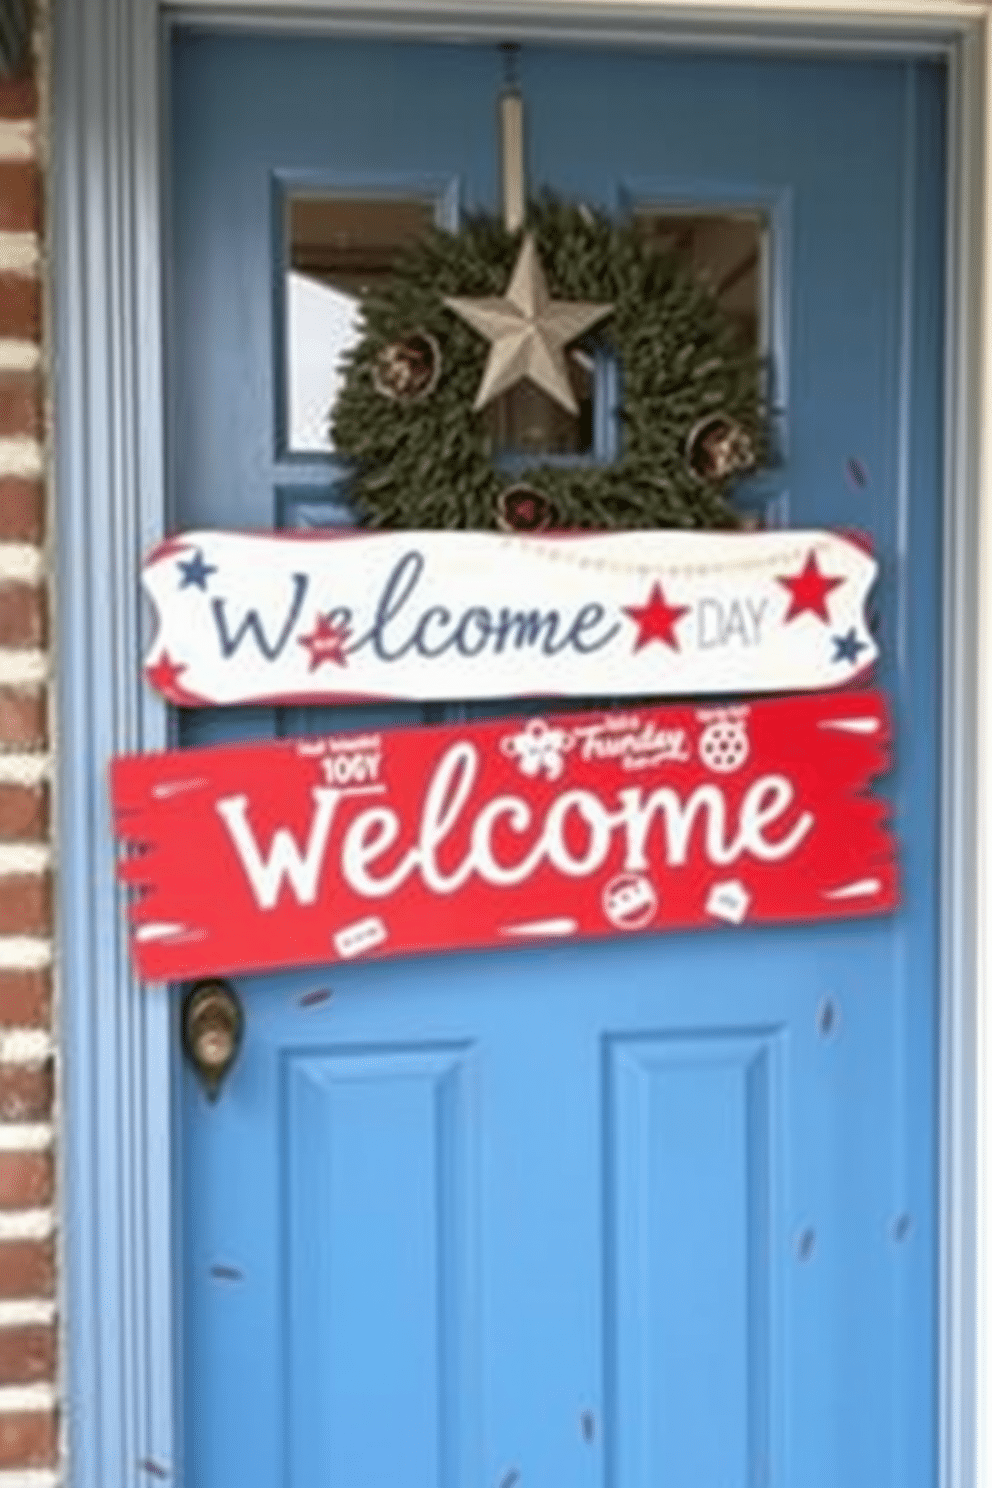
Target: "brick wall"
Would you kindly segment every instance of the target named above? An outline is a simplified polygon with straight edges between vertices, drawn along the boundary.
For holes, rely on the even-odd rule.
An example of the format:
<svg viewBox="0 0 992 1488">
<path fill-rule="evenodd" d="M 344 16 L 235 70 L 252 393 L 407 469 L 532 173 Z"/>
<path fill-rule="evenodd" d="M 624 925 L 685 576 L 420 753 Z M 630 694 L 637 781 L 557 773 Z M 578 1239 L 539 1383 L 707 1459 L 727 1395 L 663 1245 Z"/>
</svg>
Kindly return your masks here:
<svg viewBox="0 0 992 1488">
<path fill-rule="evenodd" d="M 49 767 L 44 424 L 40 255 L 43 168 L 37 79 L 26 77 L 0 82 L 0 1488 L 52 1488 L 59 1480 L 58 1378 L 53 1197 L 53 1086 L 51 894 L 49 832 Z"/>
</svg>

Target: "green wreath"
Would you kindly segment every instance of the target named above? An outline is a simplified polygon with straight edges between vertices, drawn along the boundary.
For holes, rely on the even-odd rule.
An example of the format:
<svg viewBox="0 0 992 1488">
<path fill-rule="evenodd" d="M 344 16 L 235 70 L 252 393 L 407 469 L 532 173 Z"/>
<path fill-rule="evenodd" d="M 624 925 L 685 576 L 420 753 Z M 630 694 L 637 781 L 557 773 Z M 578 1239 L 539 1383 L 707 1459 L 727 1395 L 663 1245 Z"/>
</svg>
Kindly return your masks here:
<svg viewBox="0 0 992 1488">
<path fill-rule="evenodd" d="M 403 255 L 390 279 L 363 300 L 364 335 L 347 360 L 343 388 L 332 415 L 333 446 L 354 465 L 351 495 L 364 524 L 376 528 L 734 529 L 742 520 L 728 500 L 729 487 L 765 455 L 762 368 L 710 291 L 649 241 L 635 224 L 617 224 L 586 209 L 548 200 L 530 206 L 526 227 L 533 232 L 552 298 L 612 303 L 613 314 L 585 341 L 605 346 L 619 362 L 621 454 L 614 463 L 558 462 L 504 470 L 494 457 L 484 422 L 472 409 L 488 351 L 488 343 L 445 306 L 444 296 L 503 296 L 522 240 L 489 216 L 471 218 L 457 234 L 432 229 Z M 405 384 L 384 387 L 383 369 L 396 367 L 398 355 L 408 374 Z"/>
</svg>

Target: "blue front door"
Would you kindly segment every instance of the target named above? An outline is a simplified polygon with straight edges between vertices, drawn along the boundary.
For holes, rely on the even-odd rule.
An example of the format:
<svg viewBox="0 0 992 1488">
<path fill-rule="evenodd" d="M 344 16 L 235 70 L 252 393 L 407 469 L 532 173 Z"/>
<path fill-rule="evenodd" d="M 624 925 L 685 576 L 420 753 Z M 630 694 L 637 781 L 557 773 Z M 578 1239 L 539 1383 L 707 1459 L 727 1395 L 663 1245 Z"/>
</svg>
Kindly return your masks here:
<svg viewBox="0 0 992 1488">
<path fill-rule="evenodd" d="M 924 60 L 800 60 L 532 45 L 516 61 L 527 110 L 530 184 L 620 214 L 648 205 L 760 218 L 768 241 L 763 309 L 778 413 L 776 467 L 741 499 L 766 523 L 867 530 L 883 564 L 877 602 L 882 684 L 894 697 L 897 766 L 888 783 L 903 853 L 905 909 L 889 920 L 705 933 L 400 961 L 239 980 L 248 1025 L 242 1055 L 215 1105 L 187 1071 L 175 1099 L 184 1214 L 181 1258 L 185 1483 L 200 1488 L 920 1488 L 935 1480 L 936 981 L 939 892 L 940 428 L 943 75 Z M 171 454 L 174 527 L 260 528 L 348 521 L 333 456 L 293 445 L 287 414 L 285 204 L 289 197 L 428 201 L 440 216 L 498 206 L 496 105 L 503 67 L 497 47 L 179 32 L 172 51 Z M 250 710 L 184 716 L 184 742 L 420 718 L 408 709 L 342 709 L 321 717 Z"/>
</svg>

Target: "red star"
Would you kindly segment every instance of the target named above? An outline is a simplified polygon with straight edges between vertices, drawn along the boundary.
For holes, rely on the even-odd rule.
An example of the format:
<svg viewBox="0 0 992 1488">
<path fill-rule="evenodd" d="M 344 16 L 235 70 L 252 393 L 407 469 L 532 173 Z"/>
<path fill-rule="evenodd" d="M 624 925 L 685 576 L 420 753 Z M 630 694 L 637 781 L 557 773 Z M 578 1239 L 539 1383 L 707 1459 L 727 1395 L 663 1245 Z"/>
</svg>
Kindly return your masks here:
<svg viewBox="0 0 992 1488">
<path fill-rule="evenodd" d="M 317 615 L 312 632 L 308 635 L 300 637 L 299 643 L 310 651 L 309 671 L 312 672 L 325 662 L 330 661 L 340 666 L 346 666 L 348 661 L 343 647 L 350 633 L 350 627 L 344 622 L 334 622 L 330 614 Z"/>
<path fill-rule="evenodd" d="M 638 634 L 634 647 L 635 653 L 654 640 L 660 641 L 677 651 L 681 648 L 674 628 L 683 616 L 689 613 L 690 606 L 668 605 L 660 583 L 654 582 L 647 603 L 641 606 L 623 607 L 625 613 L 638 625 Z"/>
<path fill-rule="evenodd" d="M 178 677 L 187 670 L 187 664 L 173 662 L 166 650 L 163 650 L 156 662 L 146 666 L 145 675 L 150 685 L 165 696 L 175 701 L 184 695 L 183 690 L 178 684 Z"/>
<path fill-rule="evenodd" d="M 798 575 L 791 577 L 778 577 L 777 582 L 790 591 L 790 608 L 785 618 L 786 624 L 806 611 L 814 614 L 825 623 L 830 623 L 827 601 L 827 595 L 844 582 L 844 578 L 824 575 L 819 568 L 815 551 L 810 550 L 803 568 Z"/>
</svg>

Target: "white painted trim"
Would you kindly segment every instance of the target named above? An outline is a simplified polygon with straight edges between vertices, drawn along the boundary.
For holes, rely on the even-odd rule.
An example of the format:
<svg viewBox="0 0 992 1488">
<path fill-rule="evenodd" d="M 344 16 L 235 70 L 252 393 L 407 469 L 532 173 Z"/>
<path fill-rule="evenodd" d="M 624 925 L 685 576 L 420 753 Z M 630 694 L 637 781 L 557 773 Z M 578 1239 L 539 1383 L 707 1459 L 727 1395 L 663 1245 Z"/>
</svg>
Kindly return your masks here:
<svg viewBox="0 0 992 1488">
<path fill-rule="evenodd" d="M 821 35 L 826 44 L 835 43 L 838 26 L 849 23 L 867 38 L 881 34 L 904 40 L 921 26 L 950 38 L 983 21 L 989 9 L 985 0 L 830 0 L 480 0 L 476 5 L 460 0 L 401 0 L 397 3 L 379 3 L 375 0 L 262 0 L 183 0 L 171 10 L 184 16 L 229 17 L 255 25 L 266 23 L 300 27 L 324 23 L 361 29 L 405 30 L 413 25 L 425 34 L 438 34 L 451 27 L 464 34 L 475 34 L 476 25 L 491 36 L 510 25 L 532 22 L 554 32 L 571 23 L 608 27 L 614 40 L 622 40 L 631 27 L 646 22 L 656 33 L 663 27 L 667 36 L 683 27 L 709 34 L 721 45 L 730 33 L 736 40 L 743 22 L 752 43 L 757 30 L 773 26 L 780 32 L 798 27 Z"/>
<path fill-rule="evenodd" d="M 164 999 L 131 986 L 111 862 L 102 770 L 109 753 L 162 744 L 165 718 L 138 683 L 140 618 L 131 582 L 139 554 L 163 528 L 159 242 L 159 55 L 164 0 L 56 0 L 54 267 L 60 551 L 61 721 L 62 963 L 69 968 L 66 1006 L 70 1234 L 70 1370 L 74 1379 L 72 1482 L 78 1488 L 135 1481 L 136 1463 L 152 1459 L 169 1471 L 178 1454 L 174 1433 L 169 1195 L 160 1175 L 170 1172 L 168 1101 L 172 1047 Z M 986 766 L 992 757 L 992 518 L 983 497 L 992 476 L 992 268 L 990 260 L 990 4 L 985 0 L 659 0 L 399 0 L 185 0 L 184 15 L 357 32 L 505 37 L 507 33 L 630 42 L 865 51 L 926 49 L 949 57 L 953 77 L 948 329 L 947 607 L 942 1052 L 941 1421 L 940 1488 L 992 1488 L 992 1084 L 988 1074 L 992 964 L 985 926 L 992 927 L 992 804 Z"/>
<path fill-rule="evenodd" d="M 980 20 L 964 30 L 952 54 L 949 152 L 950 156 L 947 347 L 948 401 L 945 555 L 943 910 L 941 1037 L 941 1103 L 940 1488 L 988 1488 L 992 1481 L 992 1427 L 988 1407 L 992 1336 L 987 1279 L 987 1216 L 982 1217 L 990 1156 L 983 1026 L 990 972 L 984 942 L 992 844 L 985 773 L 987 726 L 981 720 L 989 708 L 988 637 L 984 614 L 992 588 L 987 511 L 981 498 L 988 481 L 991 429 L 990 391 L 988 213 L 992 195 L 988 155 L 990 36 L 988 7 Z"/>
</svg>

